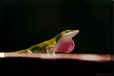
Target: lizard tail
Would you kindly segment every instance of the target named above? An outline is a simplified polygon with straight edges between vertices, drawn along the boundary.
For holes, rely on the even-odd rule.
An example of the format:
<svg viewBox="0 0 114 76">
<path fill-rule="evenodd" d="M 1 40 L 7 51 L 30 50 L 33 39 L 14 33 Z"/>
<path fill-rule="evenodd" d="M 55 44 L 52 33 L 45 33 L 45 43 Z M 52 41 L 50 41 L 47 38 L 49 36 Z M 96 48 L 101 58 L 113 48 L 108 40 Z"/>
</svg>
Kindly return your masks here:
<svg viewBox="0 0 114 76">
<path fill-rule="evenodd" d="M 28 51 L 26 50 L 18 50 L 20 51 L 10 52 L 0 52 L 0 58 L 3 57 L 9 57 L 16 56 L 20 56 L 18 55 L 24 53 L 28 53 Z"/>
</svg>

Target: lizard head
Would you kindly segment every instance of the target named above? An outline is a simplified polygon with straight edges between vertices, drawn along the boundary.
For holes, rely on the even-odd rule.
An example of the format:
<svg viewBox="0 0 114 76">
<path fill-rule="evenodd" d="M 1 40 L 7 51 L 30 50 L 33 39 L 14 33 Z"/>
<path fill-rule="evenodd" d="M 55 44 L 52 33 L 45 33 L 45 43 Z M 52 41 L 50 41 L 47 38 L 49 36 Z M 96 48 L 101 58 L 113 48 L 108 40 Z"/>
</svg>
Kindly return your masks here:
<svg viewBox="0 0 114 76">
<path fill-rule="evenodd" d="M 57 42 L 61 39 L 68 40 L 70 40 L 74 37 L 79 33 L 79 30 L 66 30 L 60 33 L 55 37 Z"/>
<path fill-rule="evenodd" d="M 79 30 L 66 30 L 62 32 L 57 36 L 58 40 L 57 43 L 58 41 L 56 48 L 56 52 L 66 52 L 66 53 L 74 51 L 73 50 L 75 45 L 73 40 L 71 39 L 79 33 Z"/>
<path fill-rule="evenodd" d="M 65 38 L 66 40 L 66 38 L 70 39 L 76 36 L 79 32 L 79 30 L 66 30 L 62 32 L 61 33 L 61 37 Z"/>
</svg>

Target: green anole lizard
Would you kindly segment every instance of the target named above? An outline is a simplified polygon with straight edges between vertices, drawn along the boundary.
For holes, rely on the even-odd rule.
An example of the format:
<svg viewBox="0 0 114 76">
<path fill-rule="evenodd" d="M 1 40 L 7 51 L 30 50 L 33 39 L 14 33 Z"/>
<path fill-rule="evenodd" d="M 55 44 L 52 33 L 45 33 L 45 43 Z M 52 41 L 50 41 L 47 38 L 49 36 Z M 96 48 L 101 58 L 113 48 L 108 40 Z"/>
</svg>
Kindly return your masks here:
<svg viewBox="0 0 114 76">
<path fill-rule="evenodd" d="M 21 54 L 25 53 L 23 54 L 30 53 L 30 54 L 37 53 L 47 53 L 47 54 L 51 53 L 56 54 L 54 53 L 59 52 L 58 48 L 59 49 L 61 48 L 59 46 L 63 44 L 64 45 L 67 45 L 63 43 L 65 42 L 66 43 L 67 43 L 74 40 L 71 39 L 79 33 L 79 30 L 66 30 L 62 32 L 57 35 L 51 39 L 38 44 L 32 46 L 26 49 L 13 52 L 0 52 L 0 55 L 6 55 L 10 54 L 11 55 L 17 54 Z M 73 48 L 70 47 L 72 52 Z M 63 47 L 65 46 L 61 46 Z M 73 46 L 74 48 L 74 45 Z"/>
</svg>

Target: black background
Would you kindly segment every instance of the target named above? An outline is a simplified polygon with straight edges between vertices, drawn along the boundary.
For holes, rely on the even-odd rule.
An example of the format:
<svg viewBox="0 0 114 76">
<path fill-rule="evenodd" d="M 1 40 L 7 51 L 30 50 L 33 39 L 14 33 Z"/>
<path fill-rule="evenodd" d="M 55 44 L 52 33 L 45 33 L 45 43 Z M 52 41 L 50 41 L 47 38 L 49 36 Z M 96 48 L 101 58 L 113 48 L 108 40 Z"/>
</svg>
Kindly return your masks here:
<svg viewBox="0 0 114 76">
<path fill-rule="evenodd" d="M 77 37 L 74 38 L 74 41 L 78 41 L 76 43 L 79 47 L 78 49 L 76 45 L 76 49 L 74 52 L 78 52 L 95 53 L 111 53 L 111 49 L 112 35 L 111 37 L 112 31 L 112 17 L 111 19 L 112 13 L 112 1 L 110 0 L 63 0 L 9 0 L 0 0 L 0 51 L 13 51 L 17 50 L 24 49 L 32 45 L 43 41 L 51 38 L 57 34 L 58 33 L 66 29 L 80 29 L 81 32 L 80 33 Z"/>
<path fill-rule="evenodd" d="M 110 0 L 58 0 L 0 0 L 0 51 L 13 51 L 17 50 L 24 49 L 32 45 L 43 41 L 51 38 L 54 36 L 58 33 L 66 29 L 80 29 L 80 33 L 77 37 L 73 38 L 77 45 L 74 51 L 76 53 L 111 53 L 112 43 L 112 17 L 111 19 L 112 13 L 112 1 Z M 53 71 L 60 72 L 66 71 L 65 72 L 65 73 L 70 71 L 74 72 L 77 76 L 77 71 L 78 73 L 86 75 L 86 73 L 92 76 L 112 76 L 112 63 L 114 62 L 104 62 L 98 63 L 100 62 L 95 62 L 72 60 L 45 60 L 41 59 L 23 58 L 3 58 L 5 59 L 0 59 L 0 61 L 4 61 L 0 63 L 0 67 L 2 71 L 7 72 L 32 72 L 49 71 L 49 73 Z"/>
</svg>

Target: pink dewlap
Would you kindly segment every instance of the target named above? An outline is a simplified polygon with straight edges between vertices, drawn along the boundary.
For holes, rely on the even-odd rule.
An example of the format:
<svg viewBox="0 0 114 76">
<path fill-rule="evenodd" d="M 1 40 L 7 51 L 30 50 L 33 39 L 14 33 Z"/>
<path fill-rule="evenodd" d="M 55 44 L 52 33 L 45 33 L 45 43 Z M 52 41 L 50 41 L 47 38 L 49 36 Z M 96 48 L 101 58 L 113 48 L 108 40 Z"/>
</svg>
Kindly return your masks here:
<svg viewBox="0 0 114 76">
<path fill-rule="evenodd" d="M 64 41 L 59 44 L 56 50 L 56 52 L 72 52 L 74 48 L 75 45 L 73 40 L 72 40 L 68 42 L 66 42 Z"/>
</svg>

